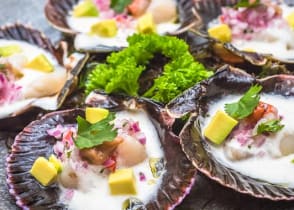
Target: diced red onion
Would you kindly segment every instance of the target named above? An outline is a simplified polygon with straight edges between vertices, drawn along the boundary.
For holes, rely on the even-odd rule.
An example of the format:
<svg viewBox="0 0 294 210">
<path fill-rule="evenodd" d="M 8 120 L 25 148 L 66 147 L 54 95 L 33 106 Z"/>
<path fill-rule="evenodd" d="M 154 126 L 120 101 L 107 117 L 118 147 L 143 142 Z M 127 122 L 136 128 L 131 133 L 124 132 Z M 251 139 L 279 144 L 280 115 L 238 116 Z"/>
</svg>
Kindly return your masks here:
<svg viewBox="0 0 294 210">
<path fill-rule="evenodd" d="M 67 201 L 69 201 L 73 198 L 74 194 L 74 190 L 72 189 L 65 189 L 65 192 L 63 197 L 62 200 Z"/>
<path fill-rule="evenodd" d="M 9 80 L 5 74 L 1 73 L 0 74 L 0 105 L 6 104 L 10 104 L 15 101 L 19 99 L 21 96 L 21 86 L 16 85 L 14 82 Z"/>
<path fill-rule="evenodd" d="M 142 181 L 146 181 L 146 177 L 144 173 L 143 172 L 139 172 L 139 180 Z"/>
<path fill-rule="evenodd" d="M 62 135 L 64 131 L 64 127 L 62 125 L 58 124 L 56 127 L 51 129 L 47 130 L 48 135 L 52 136 L 57 139 L 61 139 Z"/>
</svg>

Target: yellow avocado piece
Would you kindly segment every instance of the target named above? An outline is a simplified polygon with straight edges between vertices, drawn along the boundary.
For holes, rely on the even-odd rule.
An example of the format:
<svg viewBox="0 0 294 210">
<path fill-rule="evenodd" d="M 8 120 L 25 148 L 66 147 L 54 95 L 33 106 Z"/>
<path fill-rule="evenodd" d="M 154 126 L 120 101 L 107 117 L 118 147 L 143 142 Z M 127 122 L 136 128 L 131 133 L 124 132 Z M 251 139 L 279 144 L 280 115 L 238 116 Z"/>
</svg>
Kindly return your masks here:
<svg viewBox="0 0 294 210">
<path fill-rule="evenodd" d="M 209 29 L 208 28 L 208 33 L 210 37 L 214 38 L 222 42 L 230 42 L 232 38 L 232 34 L 231 30 L 227 24 L 221 24 L 219 25 L 218 25 Z"/>
<path fill-rule="evenodd" d="M 153 17 L 151 13 L 147 13 L 145 14 L 138 19 L 137 27 L 137 31 L 140 33 L 146 34 L 149 33 L 156 33 L 156 27 Z"/>
<path fill-rule="evenodd" d="M 287 21 L 291 28 L 294 28 L 294 12 L 290 13 L 286 18 L 286 22 Z"/>
<path fill-rule="evenodd" d="M 88 1 L 81 2 L 81 3 L 74 7 L 73 12 L 73 16 L 76 17 L 95 17 L 99 15 L 99 12 L 96 6 L 92 1 L 88 0 Z"/>
<path fill-rule="evenodd" d="M 54 69 L 53 65 L 52 65 L 46 57 L 45 55 L 41 54 L 40 54 L 27 63 L 26 67 L 32 69 L 48 73 L 52 72 Z"/>
<path fill-rule="evenodd" d="M 50 163 L 47 159 L 43 157 L 40 157 L 36 159 L 30 171 L 31 175 L 36 178 L 36 180 L 40 182 L 43 186 L 47 186 L 52 183 L 56 179 L 57 175 L 57 171 L 54 165 L 55 164 Z"/>
<path fill-rule="evenodd" d="M 129 168 L 125 169 L 119 169 L 115 171 L 116 172 L 110 174 L 108 181 L 109 187 L 110 187 L 110 191 L 112 195 L 118 195 L 133 194 L 133 195 L 137 193 L 136 186 L 135 178 L 134 174 L 133 169 Z"/>
<path fill-rule="evenodd" d="M 6 45 L 8 46 L 4 46 L 0 47 L 0 56 L 7 57 L 14 54 L 22 52 L 22 50 L 20 46 L 16 45 Z"/>
<path fill-rule="evenodd" d="M 86 107 L 85 116 L 86 114 L 86 120 L 91 123 L 93 124 L 107 117 L 109 113 L 109 110 L 101 108 L 93 107 Z"/>
<path fill-rule="evenodd" d="M 228 115 L 224 112 L 220 110 L 216 112 L 216 113 L 213 117 L 208 125 L 205 129 L 204 132 L 204 136 L 212 142 L 216 144 L 221 144 L 227 137 L 231 132 L 234 127 L 238 124 L 238 121 L 234 119 Z"/>
<path fill-rule="evenodd" d="M 57 159 L 55 155 L 52 154 L 49 158 L 49 162 L 53 164 L 59 174 L 62 170 L 62 165 L 60 161 L 60 160 Z"/>
<path fill-rule="evenodd" d="M 110 20 L 104 20 L 97 23 L 91 26 L 90 33 L 92 35 L 97 35 L 103 37 L 112 37 L 116 36 L 118 29 L 116 21 L 112 19 L 108 19 Z"/>
</svg>

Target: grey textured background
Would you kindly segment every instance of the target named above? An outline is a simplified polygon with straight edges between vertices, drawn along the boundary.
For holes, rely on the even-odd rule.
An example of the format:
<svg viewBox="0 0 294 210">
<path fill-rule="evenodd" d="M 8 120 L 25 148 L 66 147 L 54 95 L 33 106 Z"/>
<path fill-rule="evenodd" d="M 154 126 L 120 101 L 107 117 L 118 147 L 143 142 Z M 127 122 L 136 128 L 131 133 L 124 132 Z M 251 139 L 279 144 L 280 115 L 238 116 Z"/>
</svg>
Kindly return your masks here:
<svg viewBox="0 0 294 210">
<path fill-rule="evenodd" d="M 294 209 L 294 202 L 273 202 L 265 200 L 256 199 L 248 196 L 237 193 L 232 190 L 223 187 L 201 175 L 197 175 L 195 184 L 189 196 L 187 196 L 183 203 L 176 210 L 196 210 L 200 209 L 207 210 L 283 210 L 287 210 Z M 43 12 L 43 8 L 46 2 L 45 0 L 0 0 L 0 25 L 17 22 L 16 21 L 27 24 L 44 32 L 55 43 L 61 38 L 61 34 L 50 26 L 46 21 Z M 8 193 L 5 180 L 5 161 L 8 151 L 5 142 L 7 142 L 7 137 L 3 131 L 0 135 L 0 210 L 11 210 L 18 209 L 14 204 L 14 202 Z"/>
</svg>

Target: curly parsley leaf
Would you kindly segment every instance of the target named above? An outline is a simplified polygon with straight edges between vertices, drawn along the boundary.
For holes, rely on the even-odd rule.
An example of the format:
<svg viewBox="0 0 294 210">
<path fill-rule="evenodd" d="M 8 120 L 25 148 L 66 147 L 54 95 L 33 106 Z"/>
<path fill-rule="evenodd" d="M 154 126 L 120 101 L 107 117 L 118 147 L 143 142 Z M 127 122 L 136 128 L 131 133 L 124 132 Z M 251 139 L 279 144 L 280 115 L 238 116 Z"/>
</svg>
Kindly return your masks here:
<svg viewBox="0 0 294 210">
<path fill-rule="evenodd" d="M 87 121 L 83 118 L 79 116 L 77 117 L 78 129 L 77 137 L 75 140 L 75 145 L 80 149 L 86 148 L 90 148 L 101 144 L 106 141 L 111 141 L 117 136 L 117 132 L 112 123 L 111 125 L 111 123 L 115 118 L 115 114 L 113 113 L 109 113 L 109 115 L 104 119 L 96 123 L 92 124 Z"/>
<path fill-rule="evenodd" d="M 164 65 L 162 73 L 158 75 L 153 84 L 143 95 L 144 97 L 151 98 L 160 102 L 166 103 L 188 88 L 192 86 L 196 83 L 211 76 L 212 72 L 207 70 L 202 64 L 196 61 L 189 51 L 189 46 L 182 40 L 175 37 L 165 36 L 161 36 L 154 34 L 136 34 L 128 38 L 129 46 L 121 51 L 113 53 L 107 57 L 106 63 L 104 64 L 97 65 L 92 72 L 88 75 L 86 84 L 85 85 L 87 94 L 96 89 L 102 89 L 109 93 L 122 92 L 133 96 L 137 96 L 139 91 L 139 81 L 141 74 L 145 71 L 150 60 L 159 53 L 170 59 L 170 62 Z"/>
<path fill-rule="evenodd" d="M 234 6 L 237 8 L 249 8 L 257 6 L 260 4 L 260 0 L 241 0 Z"/>
<path fill-rule="evenodd" d="M 111 2 L 110 6 L 114 11 L 118 13 L 122 13 L 127 6 L 133 1 L 131 0 L 111 0 Z"/>
<path fill-rule="evenodd" d="M 225 104 L 225 112 L 232 117 L 239 120 L 243 119 L 253 113 L 254 109 L 255 109 L 259 102 L 260 98 L 259 94 L 262 88 L 260 85 L 254 85 L 244 94 L 238 102 L 233 103 L 229 104 Z"/>
<path fill-rule="evenodd" d="M 257 129 L 257 134 L 267 133 L 271 132 L 269 133 L 275 133 L 281 130 L 281 129 L 285 126 L 281 124 L 281 120 L 270 120 L 270 121 L 260 124 Z"/>
</svg>

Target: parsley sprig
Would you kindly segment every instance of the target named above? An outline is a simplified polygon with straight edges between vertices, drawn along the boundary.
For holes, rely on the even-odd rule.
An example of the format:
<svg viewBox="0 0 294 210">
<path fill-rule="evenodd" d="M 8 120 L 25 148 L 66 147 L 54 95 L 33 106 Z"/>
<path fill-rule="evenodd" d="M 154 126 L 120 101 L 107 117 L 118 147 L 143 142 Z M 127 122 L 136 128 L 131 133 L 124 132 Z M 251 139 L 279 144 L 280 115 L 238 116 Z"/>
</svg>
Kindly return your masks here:
<svg viewBox="0 0 294 210">
<path fill-rule="evenodd" d="M 239 120 L 243 119 L 253 113 L 254 110 L 258 104 L 260 99 L 260 95 L 259 94 L 262 88 L 260 85 L 254 85 L 244 94 L 238 102 L 233 103 L 229 104 L 225 104 L 225 112 L 232 117 Z"/>
<path fill-rule="evenodd" d="M 104 119 L 96 123 L 92 124 L 87 121 L 83 118 L 79 116 L 77 117 L 78 129 L 77 137 L 75 140 L 75 145 L 80 149 L 89 148 L 100 145 L 104 142 L 108 141 L 112 141 L 117 135 L 117 131 L 118 130 L 114 129 L 114 125 L 111 123 L 115 118 L 115 114 L 113 113 L 109 113 L 109 115 Z"/>
<path fill-rule="evenodd" d="M 281 124 L 281 119 L 277 120 L 271 120 L 267 122 L 260 124 L 257 129 L 257 134 L 268 133 L 275 133 L 281 130 L 281 129 L 285 126 Z"/>
</svg>

